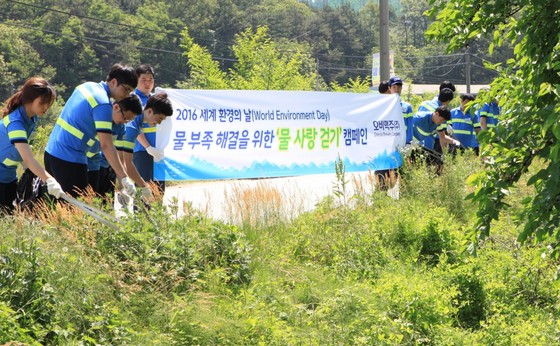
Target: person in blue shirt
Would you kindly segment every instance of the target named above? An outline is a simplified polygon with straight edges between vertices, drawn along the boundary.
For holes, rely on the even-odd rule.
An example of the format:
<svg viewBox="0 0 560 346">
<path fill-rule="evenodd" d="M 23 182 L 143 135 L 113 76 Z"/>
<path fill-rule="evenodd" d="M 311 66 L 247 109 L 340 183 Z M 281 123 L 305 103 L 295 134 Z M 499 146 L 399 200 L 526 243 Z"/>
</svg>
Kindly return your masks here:
<svg viewBox="0 0 560 346">
<path fill-rule="evenodd" d="M 114 194 L 114 189 L 116 182 L 116 175 L 106 159 L 103 153 L 98 151 L 99 162 L 98 165 L 98 177 L 94 191 L 105 199 L 108 196 Z M 140 99 L 135 93 L 132 93 L 119 101 L 113 103 L 113 112 L 131 112 L 135 114 L 142 114 L 142 105 Z M 125 124 L 116 124 L 114 123 L 112 127 L 112 136 L 115 147 L 119 155 L 119 159 L 123 162 L 124 158 L 123 154 L 124 150 Z M 151 195 L 151 191 L 144 182 L 138 181 L 131 177 L 138 186 L 142 186 L 142 194 L 149 198 Z"/>
<path fill-rule="evenodd" d="M 434 151 L 432 138 L 435 133 L 438 132 L 441 141 L 446 144 L 460 145 L 459 141 L 447 135 L 444 130 L 439 130 L 440 126 L 451 119 L 451 113 L 449 109 L 445 104 L 435 109 L 434 112 L 417 112 L 413 118 L 413 134 L 415 139 L 420 143 L 423 153 L 426 157 L 429 164 L 435 164 L 438 166 L 438 170 L 441 169 L 443 163 L 441 154 Z M 416 153 L 413 157 L 414 161 L 417 155 Z"/>
<path fill-rule="evenodd" d="M 133 152 L 133 162 L 139 174 L 145 181 L 155 183 L 162 195 L 165 191 L 165 181 L 155 180 L 153 172 L 154 170 L 154 163 L 164 159 L 164 155 L 162 151 L 156 148 L 156 126 L 145 122 L 142 125 L 142 131 L 138 133 Z M 135 70 L 139 77 L 139 82 L 135 92 L 141 98 L 143 106 L 146 106 L 148 98 L 153 95 L 152 91 L 155 84 L 155 73 L 153 68 L 147 64 L 142 64 Z"/>
<path fill-rule="evenodd" d="M 413 110 L 411 104 L 402 100 L 401 97 L 403 82 L 401 78 L 396 76 L 392 76 L 389 81 L 389 89 L 392 94 L 396 94 L 399 99 L 404 120 L 406 132 L 406 144 L 409 144 L 412 140 L 412 124 Z"/>
<path fill-rule="evenodd" d="M 405 144 L 410 144 L 412 140 L 412 120 L 413 112 L 411 104 L 401 99 L 401 95 L 403 83 L 402 79 L 397 76 L 393 76 L 388 80 L 389 92 L 396 95 L 400 103 L 402 113 L 404 121 L 406 137 Z M 376 170 L 375 172 L 380 190 L 386 190 L 392 186 L 397 179 L 397 175 L 394 169 L 386 169 L 384 170 Z"/>
<path fill-rule="evenodd" d="M 470 149 L 474 150 L 475 154 L 478 155 L 479 147 L 476 136 L 480 131 L 481 125 L 478 116 L 474 110 L 473 106 L 475 98 L 473 94 L 467 94 L 469 93 L 461 95 L 461 106 L 451 110 L 451 116 L 452 134 L 460 143 L 460 150 Z"/>
<path fill-rule="evenodd" d="M 447 107 L 454 97 L 454 93 L 452 89 L 444 88 L 438 94 L 435 99 L 431 100 L 424 101 L 420 104 L 418 108 L 418 112 L 428 112 L 432 113 L 439 107 L 443 105 Z M 443 154 L 443 148 L 447 147 L 442 141 L 438 134 L 442 131 L 446 131 L 447 126 L 447 122 L 443 122 L 438 128 L 436 132 L 432 138 L 426 138 L 425 141 L 429 147 L 433 147 L 433 150 L 440 154 Z"/>
<path fill-rule="evenodd" d="M 4 211 L 9 212 L 13 211 L 17 187 L 17 166 L 22 161 L 27 168 L 47 184 L 48 193 L 58 198 L 64 193 L 59 183 L 41 165 L 35 158 L 29 144 L 30 138 L 35 131 L 38 117 L 44 115 L 56 99 L 56 93 L 54 89 L 44 78 L 34 77 L 27 80 L 23 86 L 5 102 L 5 107 L 2 112 L 2 120 L 0 124 L 0 208 Z"/>
<path fill-rule="evenodd" d="M 149 178 L 146 180 L 139 171 L 136 163 L 133 158 L 135 148 L 137 144 L 137 137 L 145 131 L 147 125 L 153 128 L 169 117 L 173 114 L 173 108 L 170 100 L 165 92 L 159 92 L 149 97 L 145 106 L 142 114 L 138 116 L 131 122 L 126 125 L 126 136 L 124 142 L 124 161 L 129 175 L 136 181 L 151 181 Z M 152 177 L 153 173 L 149 176 Z"/>
<path fill-rule="evenodd" d="M 116 106 L 112 104 L 111 98 L 118 101 L 130 94 L 137 85 L 137 76 L 135 70 L 127 66 L 114 64 L 108 74 L 105 81 L 99 83 L 87 82 L 78 86 L 67 101 L 49 137 L 44 155 L 45 169 L 60 182 L 64 191 L 74 196 L 78 196 L 88 186 L 87 153 L 98 144 L 105 157 L 111 166 L 125 191 L 131 196 L 135 195 L 136 189 L 132 180 L 127 176 L 113 143 L 112 132 L 113 123 L 120 124 L 130 121 L 137 115 L 133 112 L 114 111 Z"/>
<path fill-rule="evenodd" d="M 498 124 L 499 116 L 501 113 L 501 109 L 498 104 L 496 100 L 489 103 L 485 103 L 477 113 L 480 119 L 481 130 L 486 130 L 494 127 Z"/>
</svg>

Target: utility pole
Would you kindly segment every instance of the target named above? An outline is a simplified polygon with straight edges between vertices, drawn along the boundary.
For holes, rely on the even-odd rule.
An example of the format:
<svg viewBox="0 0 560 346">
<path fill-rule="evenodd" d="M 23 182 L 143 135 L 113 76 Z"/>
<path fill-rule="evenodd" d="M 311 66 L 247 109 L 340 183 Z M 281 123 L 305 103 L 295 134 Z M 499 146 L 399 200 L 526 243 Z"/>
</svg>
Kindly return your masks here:
<svg viewBox="0 0 560 346">
<path fill-rule="evenodd" d="M 317 57 L 316 59 L 316 79 L 315 91 L 319 91 L 319 61 Z"/>
<path fill-rule="evenodd" d="M 380 16 L 380 79 L 381 81 L 390 79 L 390 71 L 389 60 L 390 53 L 389 44 L 389 7 L 388 0 L 379 0 Z"/>
<path fill-rule="evenodd" d="M 470 52 L 470 48 L 468 44 L 466 46 L 466 53 L 465 57 L 466 67 L 465 71 L 466 77 L 466 92 L 469 93 L 471 92 L 471 65 Z"/>
</svg>

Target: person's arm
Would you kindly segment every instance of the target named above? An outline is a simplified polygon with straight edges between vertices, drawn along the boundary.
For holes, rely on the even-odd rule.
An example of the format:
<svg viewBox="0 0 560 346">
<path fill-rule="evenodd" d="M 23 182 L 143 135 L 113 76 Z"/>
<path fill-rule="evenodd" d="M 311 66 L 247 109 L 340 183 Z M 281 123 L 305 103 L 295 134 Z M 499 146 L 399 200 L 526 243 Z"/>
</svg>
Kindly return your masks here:
<svg viewBox="0 0 560 346">
<path fill-rule="evenodd" d="M 154 162 L 157 162 L 163 160 L 165 156 L 163 152 L 160 150 L 152 146 L 147 139 L 145 135 L 142 131 L 140 131 L 136 139 L 146 150 L 146 152 L 154 158 Z"/>
<path fill-rule="evenodd" d="M 116 149 L 113 142 L 112 133 L 98 132 L 98 136 L 101 148 L 101 152 L 102 151 L 109 164 L 113 169 L 118 179 L 121 180 L 127 176 L 126 172 L 120 160 Z"/>
<path fill-rule="evenodd" d="M 461 145 L 459 141 L 447 135 L 445 131 L 438 131 L 440 143 L 442 146 L 442 148 L 445 148 L 445 144 L 452 144 L 458 146 L 460 146 Z"/>
<path fill-rule="evenodd" d="M 139 143 L 145 148 L 147 148 L 151 146 L 146 137 L 144 133 L 142 132 L 140 132 L 136 138 Z"/>
<path fill-rule="evenodd" d="M 480 119 L 480 130 L 486 130 L 487 128 L 487 117 L 485 116 L 481 116 Z"/>
<path fill-rule="evenodd" d="M 35 158 L 28 143 L 19 142 L 14 144 L 16 148 L 23 160 L 24 165 L 28 168 L 37 176 L 44 182 L 46 182 L 48 178 L 53 178 L 40 164 Z"/>
<path fill-rule="evenodd" d="M 57 198 L 61 197 L 65 194 L 60 185 L 55 178 L 50 175 L 39 163 L 35 158 L 28 143 L 23 142 L 19 142 L 15 144 L 16 149 L 22 158 L 25 165 L 37 176 L 47 185 L 47 192 Z"/>
<path fill-rule="evenodd" d="M 137 185 L 142 186 L 142 196 L 147 204 L 154 199 L 154 197 L 150 187 L 143 179 L 138 172 L 136 167 L 133 162 L 133 153 L 125 151 L 121 151 L 118 153 L 122 153 L 125 166 L 128 174 L 134 181 Z"/>
<path fill-rule="evenodd" d="M 133 153 L 123 151 L 124 162 L 126 169 L 127 174 L 131 177 L 136 184 L 143 187 L 147 186 L 146 182 L 143 179 L 140 175 L 136 167 L 133 162 Z"/>
</svg>

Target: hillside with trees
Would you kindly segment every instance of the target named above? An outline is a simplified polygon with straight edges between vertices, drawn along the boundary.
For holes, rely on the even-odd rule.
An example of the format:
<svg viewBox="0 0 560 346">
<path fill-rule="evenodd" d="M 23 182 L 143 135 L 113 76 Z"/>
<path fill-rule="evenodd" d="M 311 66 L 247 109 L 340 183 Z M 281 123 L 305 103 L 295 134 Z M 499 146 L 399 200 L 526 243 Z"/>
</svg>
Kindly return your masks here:
<svg viewBox="0 0 560 346">
<path fill-rule="evenodd" d="M 232 47 L 237 35 L 266 25 L 270 37 L 280 51 L 298 52 L 311 62 L 305 64 L 321 78 L 314 88 L 325 91 L 331 83 L 344 84 L 354 78 L 366 79 L 371 74 L 371 53 L 379 51 L 379 10 L 377 1 L 360 2 L 361 6 L 344 2 L 314 6 L 297 0 L 193 1 L 129 1 L 83 0 L 79 1 L 51 0 L 36 3 L 24 0 L 7 0 L 0 4 L 1 21 L 0 48 L 0 99 L 5 99 L 15 87 L 31 75 L 42 75 L 54 82 L 65 99 L 75 85 L 87 80 L 101 80 L 112 63 L 121 62 L 129 64 L 150 63 L 156 68 L 158 85 L 174 87 L 188 79 L 190 72 L 185 51 L 181 48 L 182 32 L 186 27 L 194 43 L 205 48 L 222 71 L 227 72 L 237 61 Z M 429 7 L 426 1 L 401 0 L 399 12 L 392 6 L 391 19 L 391 46 L 395 53 L 395 66 L 398 74 L 413 83 L 436 83 L 445 78 L 461 84 L 465 81 L 465 49 L 458 49 L 450 55 L 445 52 L 443 45 L 427 43 L 423 34 L 431 20 L 422 14 Z M 476 40 L 471 43 L 472 84 L 488 84 L 495 74 L 482 66 L 488 61 L 504 61 L 510 55 L 499 52 L 490 58 L 486 53 L 484 40 Z"/>
</svg>

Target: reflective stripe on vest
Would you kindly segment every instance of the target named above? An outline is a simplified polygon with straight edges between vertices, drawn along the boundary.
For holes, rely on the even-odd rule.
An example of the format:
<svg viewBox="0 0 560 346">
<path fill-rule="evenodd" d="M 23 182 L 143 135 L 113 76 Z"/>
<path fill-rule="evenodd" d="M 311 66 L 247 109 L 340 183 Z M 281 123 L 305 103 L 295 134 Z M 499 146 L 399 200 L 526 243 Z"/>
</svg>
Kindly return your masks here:
<svg viewBox="0 0 560 346">
<path fill-rule="evenodd" d="M 135 145 L 135 143 L 134 142 L 124 141 L 123 140 L 122 147 L 126 149 L 133 150 Z"/>
<path fill-rule="evenodd" d="M 19 163 L 8 158 L 7 158 L 2 161 L 2 162 L 5 166 L 12 167 L 16 166 L 16 168 L 18 164 Z"/>
<path fill-rule="evenodd" d="M 423 106 L 425 108 L 429 111 L 433 112 L 437 109 L 435 108 L 434 108 L 430 102 L 424 102 L 420 105 Z"/>
<path fill-rule="evenodd" d="M 15 138 L 27 138 L 27 132 L 23 130 L 16 130 L 8 132 L 8 136 L 10 140 L 14 139 Z"/>
<path fill-rule="evenodd" d="M 433 133 L 429 133 L 424 131 L 419 127 L 417 127 L 418 132 L 424 136 L 431 136 L 432 134 Z"/>
<path fill-rule="evenodd" d="M 85 98 L 88 102 L 92 108 L 95 108 L 98 104 L 94 97 L 89 90 L 88 91 L 84 84 L 77 86 L 77 89 Z"/>
<path fill-rule="evenodd" d="M 23 130 L 12 130 L 14 131 L 9 131 L 8 134 L 9 139 L 11 140 L 15 138 L 28 138 L 27 132 Z M 3 123 L 6 129 L 6 131 L 8 131 L 7 129 L 8 127 L 11 122 L 8 115 L 3 118 Z"/>
<path fill-rule="evenodd" d="M 78 129 L 68 123 L 63 119 L 60 116 L 57 120 L 56 124 L 60 126 L 63 129 L 79 139 L 79 140 L 83 141 L 84 139 L 84 133 Z M 86 145 L 90 147 L 94 145 L 96 140 L 92 139 L 88 139 L 86 143 Z"/>
<path fill-rule="evenodd" d="M 472 124 L 472 120 L 470 118 L 468 119 L 462 119 L 456 118 L 451 121 L 454 123 L 464 123 L 470 125 Z"/>
<path fill-rule="evenodd" d="M 84 133 L 80 130 L 70 124 L 60 117 L 57 120 L 56 124 L 69 133 L 77 138 L 82 141 L 84 140 Z M 95 108 L 98 104 L 94 97 L 88 89 L 83 85 L 79 85 L 76 89 L 83 95 L 92 108 Z M 86 145 L 90 147 L 95 144 L 95 139 L 87 139 Z"/>
<path fill-rule="evenodd" d="M 143 133 L 155 133 L 157 128 L 155 127 L 143 127 L 142 130 Z"/>
</svg>

